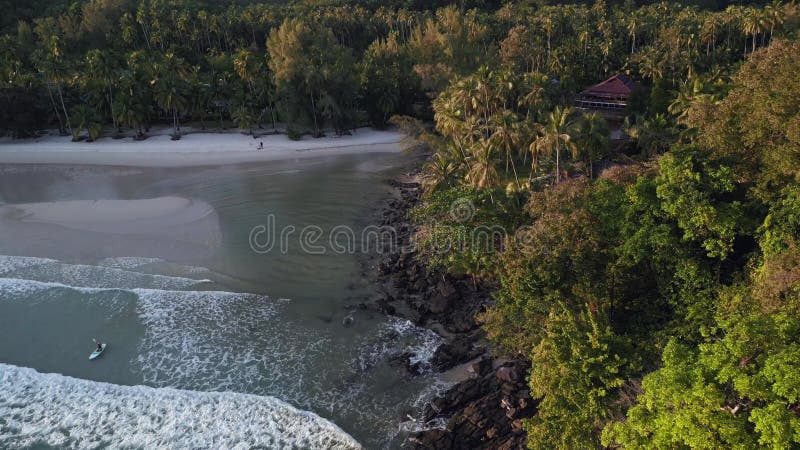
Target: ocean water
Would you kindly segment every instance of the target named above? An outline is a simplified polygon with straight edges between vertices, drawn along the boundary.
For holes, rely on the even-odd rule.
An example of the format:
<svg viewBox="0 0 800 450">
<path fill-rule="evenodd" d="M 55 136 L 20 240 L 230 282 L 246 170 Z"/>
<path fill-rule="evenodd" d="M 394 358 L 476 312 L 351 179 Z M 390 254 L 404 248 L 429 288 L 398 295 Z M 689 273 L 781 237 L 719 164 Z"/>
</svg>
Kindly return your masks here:
<svg viewBox="0 0 800 450">
<path fill-rule="evenodd" d="M 272 221 L 277 231 L 315 226 L 327 234 L 336 227 L 350 226 L 357 234 L 391 193 L 383 181 L 402 171 L 406 155 L 373 154 L 286 162 L 179 169 L 17 165 L 0 167 L 0 448 L 359 448 L 391 448 L 399 446 L 405 431 L 418 425 L 408 422 L 445 383 L 430 374 L 412 378 L 392 360 L 405 351 L 424 366 L 442 340 L 436 334 L 405 321 L 362 310 L 355 306 L 377 295 L 363 266 L 364 255 L 333 251 L 317 252 L 308 243 L 291 237 L 268 253 L 251 249 L 251 231 Z M 157 199 L 184 198 L 209 210 L 200 217 L 169 211 L 169 204 Z M 143 202 L 132 202 L 121 223 L 104 214 L 105 200 L 114 200 L 114 211 L 125 210 L 125 201 L 152 199 L 157 211 L 136 211 Z M 75 203 L 89 205 L 68 218 L 40 213 Z M 96 337 L 110 344 L 98 360 L 88 361 Z"/>
</svg>

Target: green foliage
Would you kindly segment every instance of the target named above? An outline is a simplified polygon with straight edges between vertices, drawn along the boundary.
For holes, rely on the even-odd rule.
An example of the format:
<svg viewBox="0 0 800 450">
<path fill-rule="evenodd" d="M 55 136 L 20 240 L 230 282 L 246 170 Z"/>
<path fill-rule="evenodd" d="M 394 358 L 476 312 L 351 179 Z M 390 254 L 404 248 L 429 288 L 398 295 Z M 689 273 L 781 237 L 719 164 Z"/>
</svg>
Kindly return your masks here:
<svg viewBox="0 0 800 450">
<path fill-rule="evenodd" d="M 636 366 L 631 362 L 632 346 L 629 341 L 618 336 L 591 311 L 576 314 L 556 306 L 545 321 L 546 335 L 531 353 L 532 368 L 528 379 L 532 396 L 543 399 L 538 406 L 538 414 L 524 424 L 528 434 L 528 447 L 534 449 L 552 449 L 599 448 L 599 436 L 604 424 L 615 408 L 616 393 L 622 388 L 627 378 Z"/>
<path fill-rule="evenodd" d="M 664 111 L 679 87 L 727 71 L 745 55 L 796 32 L 798 11 L 792 1 L 762 7 L 736 6 L 724 11 L 708 11 L 675 3 L 658 3 L 636 7 L 621 2 L 532 6 L 526 3 L 464 2 L 459 4 L 408 2 L 339 1 L 322 4 L 315 1 L 227 3 L 177 0 L 95 0 L 75 3 L 10 2 L 0 23 L 0 79 L 3 86 L 40 89 L 38 109 L 54 111 L 47 124 L 70 131 L 69 111 L 88 97 L 101 122 L 119 126 L 114 106 L 129 72 L 131 55 L 139 53 L 146 68 L 153 69 L 167 53 L 184 60 L 186 73 L 197 68 L 197 76 L 186 78 L 187 110 L 159 114 L 154 84 L 140 84 L 133 96 L 145 103 L 145 123 L 172 118 L 176 130 L 183 116 L 205 123 L 205 115 L 216 115 L 221 129 L 240 105 L 249 105 L 260 124 L 267 113 L 275 126 L 278 120 L 313 127 L 317 135 L 326 124 L 340 133 L 357 124 L 358 113 L 365 113 L 375 125 L 382 126 L 391 114 L 415 114 L 429 119 L 428 99 L 435 99 L 454 79 L 467 77 L 481 67 L 506 68 L 516 75 L 551 80 L 544 85 L 559 103 L 567 103 L 576 90 L 624 69 L 634 78 L 657 86 L 635 112 L 651 115 Z M 292 42 L 288 28 L 280 29 L 289 22 L 302 23 L 306 37 Z M 762 85 L 796 92 L 790 71 L 783 71 L 786 81 Z M 283 45 L 269 45 L 270 37 L 283 34 Z M 299 75 L 287 79 L 285 70 Z M 197 96 L 205 88 L 209 95 Z"/>
<path fill-rule="evenodd" d="M 487 276 L 496 270 L 496 259 L 504 244 L 504 239 L 521 214 L 516 194 L 506 195 L 489 191 L 463 187 L 439 191 L 431 195 L 425 203 L 413 209 L 410 217 L 419 223 L 420 230 L 416 237 L 416 244 L 420 252 L 426 256 L 431 267 L 444 269 L 452 272 L 480 276 Z"/>
<path fill-rule="evenodd" d="M 744 287 L 733 288 L 720 300 L 726 309 L 718 316 L 720 329 L 715 335 L 695 349 L 673 340 L 664 348 L 662 368 L 646 376 L 642 382 L 643 393 L 628 412 L 626 421 L 613 424 L 605 430 L 604 439 L 605 445 L 621 444 L 628 448 L 674 448 L 678 446 L 702 449 L 725 448 L 793 448 L 800 443 L 800 420 L 797 415 L 800 357 L 797 341 L 800 336 L 800 321 L 796 318 L 799 305 L 795 284 L 789 298 L 775 310 L 758 289 L 751 293 Z"/>
<path fill-rule="evenodd" d="M 660 160 L 661 169 L 657 182 L 657 193 L 662 202 L 663 209 L 670 217 L 675 219 L 682 230 L 684 240 L 698 242 L 712 258 L 724 258 L 732 252 L 735 236 L 747 231 L 742 202 L 734 197 L 736 186 L 734 175 L 731 168 L 723 166 L 713 166 L 706 162 L 703 153 L 693 146 L 675 149 Z"/>
<path fill-rule="evenodd" d="M 98 122 L 97 124 L 96 113 L 91 108 L 85 105 L 80 105 L 72 109 L 71 116 L 73 120 L 72 137 L 73 135 L 72 141 L 78 141 L 82 131 L 86 130 L 88 134 L 89 140 L 93 140 L 100 136 L 102 132 L 102 128 Z"/>
<path fill-rule="evenodd" d="M 319 135 L 324 124 L 323 120 L 328 119 L 337 131 L 342 132 L 353 124 L 352 101 L 355 97 L 353 76 L 354 64 L 351 51 L 338 43 L 332 31 L 319 25 L 298 19 L 286 19 L 279 28 L 272 31 L 267 42 L 267 47 L 271 57 L 269 63 L 270 68 L 274 74 L 276 87 L 286 98 L 291 98 L 292 103 L 284 106 L 296 115 L 307 113 L 307 120 L 314 126 L 315 134 Z"/>
<path fill-rule="evenodd" d="M 418 78 L 412 67 L 412 62 L 407 50 L 400 42 L 397 34 L 393 33 L 386 40 L 375 40 L 365 52 L 360 66 L 361 72 L 360 83 L 363 97 L 372 100 L 365 104 L 371 123 L 377 127 L 383 127 L 391 116 L 399 114 L 407 115 L 413 112 L 412 107 L 415 94 L 418 90 Z"/>
</svg>

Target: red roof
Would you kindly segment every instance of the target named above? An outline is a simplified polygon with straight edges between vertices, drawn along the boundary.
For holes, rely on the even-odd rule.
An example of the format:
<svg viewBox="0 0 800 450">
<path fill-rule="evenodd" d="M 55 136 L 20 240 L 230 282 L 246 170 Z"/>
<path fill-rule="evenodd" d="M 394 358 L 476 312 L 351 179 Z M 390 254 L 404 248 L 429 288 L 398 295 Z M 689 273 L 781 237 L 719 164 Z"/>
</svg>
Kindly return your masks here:
<svg viewBox="0 0 800 450">
<path fill-rule="evenodd" d="M 636 85 L 626 74 L 619 73 L 604 81 L 588 88 L 581 92 L 581 95 L 604 96 L 628 96 L 635 89 Z"/>
</svg>

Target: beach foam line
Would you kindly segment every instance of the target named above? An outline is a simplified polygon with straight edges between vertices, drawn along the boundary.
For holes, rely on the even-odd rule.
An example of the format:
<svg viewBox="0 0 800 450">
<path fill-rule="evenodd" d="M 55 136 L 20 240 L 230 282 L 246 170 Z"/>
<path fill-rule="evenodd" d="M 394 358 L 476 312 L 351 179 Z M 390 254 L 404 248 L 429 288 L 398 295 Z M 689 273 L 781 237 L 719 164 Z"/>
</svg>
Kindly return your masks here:
<svg viewBox="0 0 800 450">
<path fill-rule="evenodd" d="M 135 257 L 108 257 L 110 258 L 105 258 L 98 262 L 98 265 L 108 267 L 129 270 L 152 264 L 160 263 L 165 261 L 159 258 Z"/>
<path fill-rule="evenodd" d="M 13 296 L 21 297 L 33 295 L 51 289 L 65 289 L 88 294 L 108 292 L 129 292 L 137 295 L 140 299 L 152 297 L 162 298 L 166 296 L 190 298 L 194 297 L 217 298 L 232 298 L 251 297 L 267 298 L 256 294 L 238 293 L 223 291 L 193 291 L 146 289 L 139 289 L 103 288 L 72 286 L 56 282 L 47 282 L 25 279 L 0 277 L 0 295 L 0 300 Z"/>
<path fill-rule="evenodd" d="M 196 279 L 150 274 L 110 267 L 62 263 L 55 261 L 48 261 L 31 266 L 27 266 L 5 272 L 4 275 L 10 278 L 25 279 L 33 281 L 50 282 L 58 283 L 73 287 L 81 287 L 115 289 L 138 289 L 185 290 L 203 284 L 211 283 L 206 279 Z"/>
<path fill-rule="evenodd" d="M 48 263 L 57 262 L 52 259 L 32 257 L 20 256 L 0 255 L 0 275 L 24 268 Z"/>
<path fill-rule="evenodd" d="M 257 447 L 268 448 L 306 448 L 351 449 L 361 448 L 358 442 L 334 424 L 311 412 L 303 411 L 275 398 L 227 392 L 203 392 L 141 386 L 121 386 L 108 383 L 82 380 L 56 374 L 43 374 L 29 368 L 0 364 L 0 446 L 6 448 L 23 448 L 42 444 L 66 448 L 219 448 L 242 449 Z"/>
</svg>

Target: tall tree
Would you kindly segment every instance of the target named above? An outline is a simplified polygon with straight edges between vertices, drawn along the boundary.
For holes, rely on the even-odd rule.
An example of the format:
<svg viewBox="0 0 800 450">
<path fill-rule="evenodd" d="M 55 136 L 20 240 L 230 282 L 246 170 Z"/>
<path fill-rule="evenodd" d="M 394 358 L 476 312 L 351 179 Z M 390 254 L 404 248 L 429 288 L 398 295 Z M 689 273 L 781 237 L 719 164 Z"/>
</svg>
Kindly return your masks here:
<svg viewBox="0 0 800 450">
<path fill-rule="evenodd" d="M 540 135 L 537 139 L 537 148 L 548 151 L 553 154 L 555 162 L 555 180 L 557 184 L 561 179 L 560 162 L 560 156 L 562 149 L 572 150 L 575 145 L 570 134 L 573 130 L 574 123 L 571 118 L 573 111 L 570 107 L 565 107 L 557 106 L 548 114 L 546 123 L 541 128 Z"/>
<path fill-rule="evenodd" d="M 151 83 L 154 85 L 155 99 L 158 104 L 163 110 L 171 113 L 173 120 L 174 137 L 179 137 L 180 127 L 179 115 L 183 112 L 187 110 L 188 102 L 184 80 L 185 70 L 185 64 L 183 60 L 172 53 L 166 53 L 156 66 L 155 77 Z"/>
<path fill-rule="evenodd" d="M 337 132 L 341 133 L 351 124 L 356 86 L 353 76 L 353 59 L 350 50 L 339 44 L 331 30 L 309 22 L 297 19 L 286 19 L 278 29 L 271 31 L 267 44 L 271 58 L 269 62 L 270 69 L 274 73 L 276 86 L 283 94 L 284 100 L 289 108 L 295 111 L 307 111 L 311 119 L 315 135 L 320 135 L 323 124 L 323 107 L 332 114 L 331 119 Z"/>
</svg>

